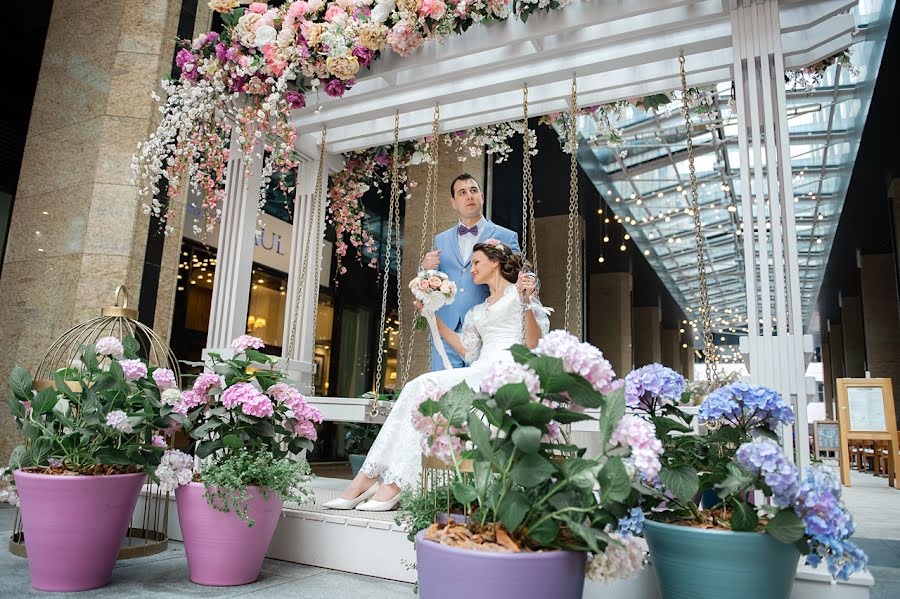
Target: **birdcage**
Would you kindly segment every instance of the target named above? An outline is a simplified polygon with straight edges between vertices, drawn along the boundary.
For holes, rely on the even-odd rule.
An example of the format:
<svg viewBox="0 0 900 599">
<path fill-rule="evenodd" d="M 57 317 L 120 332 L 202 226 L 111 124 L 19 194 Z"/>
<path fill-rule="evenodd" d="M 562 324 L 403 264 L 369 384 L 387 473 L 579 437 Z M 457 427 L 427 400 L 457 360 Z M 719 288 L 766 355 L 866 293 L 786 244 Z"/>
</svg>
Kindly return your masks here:
<svg viewBox="0 0 900 599">
<path fill-rule="evenodd" d="M 34 389 L 39 390 L 53 385 L 52 374 L 62 369 L 81 368 L 80 358 L 83 346 L 93 344 L 102 337 L 113 336 L 123 340 L 132 336 L 140 346 L 139 353 L 151 367 L 169 368 L 174 372 L 177 387 L 181 388 L 181 375 L 177 360 L 170 348 L 154 331 L 137 320 L 138 311 L 128 307 L 128 296 L 126 286 L 119 286 L 115 292 L 115 305 L 101 308 L 100 316 L 77 325 L 66 332 L 52 344 L 40 361 L 34 377 Z M 160 492 L 148 479 L 137 504 L 123 544 L 118 555 L 119 560 L 151 555 L 165 551 L 168 543 L 169 494 Z M 9 545 L 10 552 L 23 558 L 27 553 L 20 515 L 17 511 L 14 523 L 14 529 Z M 76 392 L 81 391 L 80 382 L 67 382 Z"/>
</svg>

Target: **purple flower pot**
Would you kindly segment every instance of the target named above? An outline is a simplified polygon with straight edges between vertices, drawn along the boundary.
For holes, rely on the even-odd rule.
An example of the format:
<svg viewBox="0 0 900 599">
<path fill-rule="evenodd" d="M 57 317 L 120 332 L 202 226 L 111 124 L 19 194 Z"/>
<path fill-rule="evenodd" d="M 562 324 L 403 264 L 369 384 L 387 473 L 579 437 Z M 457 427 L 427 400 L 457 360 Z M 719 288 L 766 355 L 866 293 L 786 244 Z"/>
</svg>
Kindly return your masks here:
<svg viewBox="0 0 900 599">
<path fill-rule="evenodd" d="M 585 554 L 580 552 L 556 551 L 529 553 L 497 553 L 456 548 L 424 539 L 424 530 L 416 535 L 416 547 L 419 593 L 421 599 L 494 599 L 498 597 L 513 597 L 520 599 L 581 599 L 584 585 Z"/>
<path fill-rule="evenodd" d="M 283 502 L 276 494 L 270 491 L 267 500 L 263 498 L 258 487 L 248 487 L 247 493 L 251 497 L 247 515 L 256 523 L 251 527 L 232 512 L 222 512 L 210 506 L 204 496 L 205 486 L 201 483 L 192 483 L 178 488 L 175 492 L 179 518 L 191 580 L 196 583 L 211 586 L 234 586 L 252 583 L 257 579 L 281 514 Z"/>
<path fill-rule="evenodd" d="M 144 473 L 97 476 L 63 476 L 27 473 L 17 470 L 14 475 L 21 502 L 20 509 L 29 567 L 34 588 L 43 591 L 70 592 L 89 590 L 105 586 L 110 581 L 121 543 L 126 533 L 141 488 L 146 478 Z"/>
</svg>

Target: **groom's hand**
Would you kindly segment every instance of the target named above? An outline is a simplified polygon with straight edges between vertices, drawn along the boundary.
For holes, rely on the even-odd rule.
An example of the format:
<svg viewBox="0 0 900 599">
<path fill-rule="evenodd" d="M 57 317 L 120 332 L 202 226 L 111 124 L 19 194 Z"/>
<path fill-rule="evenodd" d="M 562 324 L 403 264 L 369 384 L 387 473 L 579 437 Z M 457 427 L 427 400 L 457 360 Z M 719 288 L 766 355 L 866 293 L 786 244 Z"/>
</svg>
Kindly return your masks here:
<svg viewBox="0 0 900 599">
<path fill-rule="evenodd" d="M 434 250 L 426 254 L 422 264 L 423 269 L 428 270 L 437 270 L 439 266 L 440 262 L 440 255 L 442 250 Z"/>
</svg>

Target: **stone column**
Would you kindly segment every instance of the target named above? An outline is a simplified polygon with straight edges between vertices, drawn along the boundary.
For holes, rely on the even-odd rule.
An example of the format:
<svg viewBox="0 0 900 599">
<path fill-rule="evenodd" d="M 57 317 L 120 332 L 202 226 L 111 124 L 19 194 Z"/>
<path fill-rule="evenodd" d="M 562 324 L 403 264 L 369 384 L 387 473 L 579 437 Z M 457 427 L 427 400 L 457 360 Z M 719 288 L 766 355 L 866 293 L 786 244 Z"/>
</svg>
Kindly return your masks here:
<svg viewBox="0 0 900 599">
<path fill-rule="evenodd" d="M 170 71 L 181 1 L 169 0 L 86 2 L 74 0 L 54 1 L 25 146 L 0 287 L 3 309 L 0 322 L 4 343 L 0 353 L 0 372 L 6 377 L 16 363 L 33 369 L 52 341 L 74 324 L 99 315 L 100 306 L 111 304 L 116 286 L 127 283 L 132 303 L 137 305 L 149 219 L 142 214 L 136 188 L 131 183 L 130 161 L 135 148 L 152 130 L 157 114 L 150 94 Z M 5 410 L 0 410 L 0 458 L 4 463 L 16 441 L 13 423 Z"/>
<path fill-rule="evenodd" d="M 597 273 L 590 275 L 590 318 L 587 341 L 600 348 L 613 367 L 618 376 L 625 377 L 633 368 L 631 286 L 632 280 L 630 273 Z"/>
<path fill-rule="evenodd" d="M 861 378 L 865 376 L 866 366 L 866 352 L 862 318 L 862 309 L 860 297 L 842 297 L 840 298 L 841 308 L 841 319 L 843 330 L 843 336 L 845 371 L 847 377 Z"/>
<path fill-rule="evenodd" d="M 677 372 L 682 372 L 682 351 L 680 335 L 678 329 L 663 329 L 660 334 L 661 346 L 660 360 L 663 365 L 673 369 Z"/>
<path fill-rule="evenodd" d="M 872 377 L 887 377 L 892 379 L 896 412 L 900 415 L 900 318 L 898 318 L 898 299 L 893 258 L 891 254 L 862 255 L 860 273 L 866 346 L 869 371 Z"/>
<path fill-rule="evenodd" d="M 843 334 L 841 325 L 829 324 L 829 332 L 831 355 L 831 369 L 833 389 L 836 389 L 835 380 L 839 378 L 845 378 L 845 373 L 843 343 Z"/>
<path fill-rule="evenodd" d="M 636 368 L 653 363 L 659 363 L 661 359 L 661 312 L 659 306 L 639 306 L 632 309 L 634 326 L 633 328 L 634 362 Z"/>
<path fill-rule="evenodd" d="M 823 400 L 825 404 L 826 414 L 826 419 L 834 419 L 835 410 L 834 409 L 834 394 L 833 396 L 834 383 L 831 360 L 831 344 L 829 335 L 824 335 L 821 344 L 821 354 L 823 369 Z"/>
<path fill-rule="evenodd" d="M 690 342 L 683 342 L 680 350 L 681 352 L 681 373 L 686 380 L 693 380 L 694 374 L 694 350 L 690 343 Z M 683 347 L 685 343 L 687 344 L 687 347 Z"/>
<path fill-rule="evenodd" d="M 550 330 L 564 329 L 566 292 L 568 235 L 568 215 L 535 218 L 538 254 L 538 265 L 541 282 L 540 298 L 543 304 L 554 309 L 550 317 Z M 582 248 L 575 246 L 571 273 L 569 331 L 574 334 L 580 336 L 580 331 L 576 331 L 577 313 L 576 315 L 577 300 L 582 291 L 577 283 L 582 279 L 577 278 L 576 270 L 579 266 L 578 256 Z M 580 226 L 584 232 L 584 220 L 579 218 Z M 583 232 L 580 238 L 584 239 Z"/>
</svg>

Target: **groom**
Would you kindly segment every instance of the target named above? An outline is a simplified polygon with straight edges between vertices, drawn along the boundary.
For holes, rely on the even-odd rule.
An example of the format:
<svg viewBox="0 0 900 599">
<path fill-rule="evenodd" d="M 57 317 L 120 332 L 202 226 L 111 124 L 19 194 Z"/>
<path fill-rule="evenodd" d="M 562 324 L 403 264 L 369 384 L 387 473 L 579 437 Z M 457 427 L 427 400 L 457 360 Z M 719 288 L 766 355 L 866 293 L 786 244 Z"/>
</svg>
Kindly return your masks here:
<svg viewBox="0 0 900 599">
<path fill-rule="evenodd" d="M 492 238 L 508 246 L 514 251 L 520 251 L 517 233 L 488 221 L 482 214 L 484 199 L 481 189 L 472 175 L 463 172 L 451 182 L 451 205 L 459 216 L 459 224 L 435 236 L 434 250 L 425 255 L 422 265 L 425 270 L 439 270 L 447 274 L 457 287 L 457 294 L 453 303 L 438 310 L 437 314 L 446 325 L 456 332 L 460 332 L 466 315 L 471 308 L 483 302 L 490 295 L 487 285 L 474 285 L 470 271 L 472 250 L 476 244 Z M 466 366 L 463 360 L 445 341 L 444 346 L 450 361 L 454 368 Z M 443 370 L 444 366 L 436 348 L 432 347 L 431 371 Z"/>
</svg>

